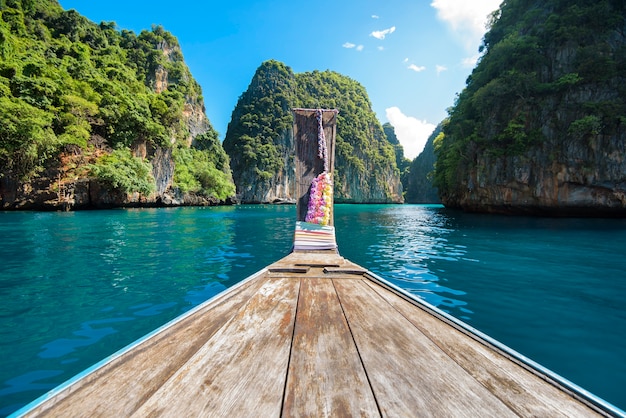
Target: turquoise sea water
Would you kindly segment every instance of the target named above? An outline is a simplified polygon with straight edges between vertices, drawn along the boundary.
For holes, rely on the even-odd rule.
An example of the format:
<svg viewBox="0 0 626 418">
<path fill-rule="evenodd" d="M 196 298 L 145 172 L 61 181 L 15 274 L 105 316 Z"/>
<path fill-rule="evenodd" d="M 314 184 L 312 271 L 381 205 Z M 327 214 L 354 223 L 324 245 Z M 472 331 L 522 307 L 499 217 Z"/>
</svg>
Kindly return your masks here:
<svg viewBox="0 0 626 418">
<path fill-rule="evenodd" d="M 107 356 L 290 252 L 295 218 L 294 206 L 236 206 L 232 207 L 116 210 L 66 213 L 0 213 L 0 415 L 6 415 Z M 335 205 L 335 221 L 339 253 L 457 317 L 622 409 L 626 406 L 626 219 L 569 219 L 510 217 L 465 214 L 434 206 Z"/>
</svg>

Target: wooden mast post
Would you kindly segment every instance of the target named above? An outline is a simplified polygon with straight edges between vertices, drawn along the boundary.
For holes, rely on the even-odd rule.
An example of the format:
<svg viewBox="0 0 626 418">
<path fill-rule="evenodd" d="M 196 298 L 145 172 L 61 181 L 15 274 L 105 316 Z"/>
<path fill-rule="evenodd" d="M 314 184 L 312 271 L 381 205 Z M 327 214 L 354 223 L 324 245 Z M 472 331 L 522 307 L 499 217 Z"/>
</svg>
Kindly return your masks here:
<svg viewBox="0 0 626 418">
<path fill-rule="evenodd" d="M 321 250 L 336 249 L 334 226 L 333 201 L 333 178 L 335 151 L 336 124 L 338 111 L 334 109 L 307 109 L 298 108 L 293 109 L 294 117 L 294 129 L 296 181 L 297 214 L 294 244 L 294 251 Z"/>
</svg>

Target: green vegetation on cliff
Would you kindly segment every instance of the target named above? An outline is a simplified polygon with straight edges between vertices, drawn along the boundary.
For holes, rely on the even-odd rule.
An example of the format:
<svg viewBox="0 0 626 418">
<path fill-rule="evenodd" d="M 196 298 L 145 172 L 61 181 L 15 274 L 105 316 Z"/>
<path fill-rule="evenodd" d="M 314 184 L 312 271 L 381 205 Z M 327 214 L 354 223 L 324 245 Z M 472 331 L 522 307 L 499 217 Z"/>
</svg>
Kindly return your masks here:
<svg viewBox="0 0 626 418">
<path fill-rule="evenodd" d="M 385 201 L 389 202 L 402 198 L 393 194 L 398 190 L 391 187 L 390 179 L 399 177 L 399 171 L 396 164 L 396 153 L 394 147 L 389 143 L 380 123 L 373 111 L 365 88 L 355 80 L 332 71 L 313 71 L 296 75 L 298 87 L 298 96 L 297 107 L 338 109 L 336 141 L 336 154 L 335 197 L 336 201 L 354 201 L 356 196 L 353 184 L 360 188 L 364 193 L 356 201 Z"/>
<path fill-rule="evenodd" d="M 293 140 L 291 134 L 293 120 L 291 108 L 323 108 L 339 110 L 336 135 L 335 184 L 335 201 L 374 202 L 402 201 L 395 147 L 387 140 L 384 130 L 374 115 L 365 88 L 354 80 L 332 71 L 316 71 L 296 74 L 282 63 L 272 60 L 263 63 L 256 72 L 247 91 L 241 96 L 235 109 L 223 145 L 231 159 L 234 179 L 242 201 L 258 201 L 267 196 L 284 199 L 286 191 L 282 189 L 284 178 L 293 176 Z"/>
<path fill-rule="evenodd" d="M 436 160 L 434 143 L 442 134 L 442 124 L 440 124 L 433 132 L 428 139 L 422 152 L 411 162 L 406 175 L 405 199 L 407 203 L 440 203 L 437 189 L 433 185 L 433 173 L 435 168 Z"/>
<path fill-rule="evenodd" d="M 173 151 L 173 157 L 175 164 L 174 176 L 176 184 L 183 193 L 191 193 L 199 194 L 208 198 L 213 197 L 223 201 L 235 195 L 235 186 L 230 176 L 225 175 L 228 171 L 228 158 L 216 135 L 212 132 L 199 135 L 195 138 L 194 147 L 190 148 L 182 146 L 175 147 Z"/>
<path fill-rule="evenodd" d="M 151 173 L 151 165 L 139 158 L 133 156 L 128 149 L 116 149 L 112 153 L 102 155 L 91 167 L 92 173 L 106 185 L 126 193 L 130 193 L 137 192 L 144 195 L 147 195 L 155 191 L 154 179 Z"/>
<path fill-rule="evenodd" d="M 382 126 L 388 142 L 392 145 L 395 151 L 396 160 L 396 164 L 400 172 L 401 176 L 401 182 L 405 193 L 408 189 L 408 185 L 410 172 L 411 160 L 404 156 L 404 151 L 403 147 L 400 143 L 395 133 L 395 129 L 390 123 L 386 122 Z"/>
<path fill-rule="evenodd" d="M 155 148 L 188 147 L 196 132 L 191 131 L 183 113 L 187 104 L 203 107 L 200 88 L 185 64 L 176 38 L 158 25 L 137 35 L 131 31 L 118 31 L 114 22 L 93 23 L 73 10 L 63 10 L 56 0 L 0 0 L 0 177 L 19 185 L 43 174 L 45 170 L 58 167 L 61 154 L 81 155 L 93 165 L 91 174 L 124 191 L 146 193 L 154 189 L 139 186 L 133 177 L 135 160 L 124 157 L 140 144 L 149 151 L 143 154 L 149 159 Z M 220 173 L 210 172 L 220 180 L 206 183 L 202 189 L 219 197 L 227 194 L 230 175 L 227 158 L 214 164 Z M 214 158 L 197 154 L 211 152 L 199 148 L 192 153 L 194 158 L 178 158 L 177 165 L 191 164 L 188 171 L 199 170 L 198 162 Z M 111 181 L 113 167 L 120 171 L 113 176 L 128 178 Z M 207 120 L 204 130 L 217 137 Z M 103 152 L 110 153 L 113 149 L 118 150 L 109 157 L 98 157 Z M 180 166 L 177 173 L 185 172 L 185 167 Z"/>
<path fill-rule="evenodd" d="M 481 50 L 484 54 L 467 81 L 467 86 L 457 99 L 441 138 L 436 143 L 437 157 L 435 181 L 445 202 L 454 207 L 479 185 L 474 181 L 479 178 L 484 188 L 520 180 L 529 187 L 528 191 L 520 189 L 520 196 L 529 201 L 543 198 L 532 190 L 533 181 L 538 181 L 536 191 L 543 187 L 539 179 L 550 174 L 538 173 L 541 168 L 533 165 L 533 155 L 550 156 L 543 164 L 548 166 L 553 163 L 578 172 L 587 164 L 586 170 L 597 170 L 597 161 L 585 161 L 579 168 L 576 162 L 592 151 L 582 149 L 593 147 L 593 141 L 620 137 L 626 125 L 626 48 L 625 19 L 626 5 L 623 1 L 607 0 L 544 1 L 532 0 L 511 0 L 503 3 L 501 9 L 494 13 Z M 487 170 L 500 160 L 500 178 L 490 178 Z M 515 159 L 528 162 L 524 165 L 515 165 Z M 573 157 L 573 147 L 580 157 Z"/>
<path fill-rule="evenodd" d="M 290 68 L 279 62 L 271 60 L 263 63 L 257 70 L 247 91 L 241 95 L 232 116 L 223 145 L 230 158 L 235 184 L 248 183 L 257 179 L 263 182 L 269 181 L 273 176 L 284 168 L 284 162 L 282 156 L 288 151 L 285 147 L 289 147 L 282 138 L 283 133 L 290 129 L 293 123 L 291 112 L 291 108 L 294 102 L 295 78 Z"/>
</svg>

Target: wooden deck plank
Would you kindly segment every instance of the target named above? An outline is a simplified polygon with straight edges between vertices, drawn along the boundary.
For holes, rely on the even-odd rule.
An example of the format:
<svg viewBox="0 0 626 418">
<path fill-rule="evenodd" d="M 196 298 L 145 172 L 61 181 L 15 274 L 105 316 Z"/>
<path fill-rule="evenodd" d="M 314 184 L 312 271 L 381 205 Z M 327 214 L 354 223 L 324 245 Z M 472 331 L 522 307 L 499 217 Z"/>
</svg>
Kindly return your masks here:
<svg viewBox="0 0 626 418">
<path fill-rule="evenodd" d="M 74 384 L 71 389 L 62 392 L 54 398 L 54 402 L 44 403 L 29 412 L 28 416 L 87 416 L 91 417 L 104 416 L 128 416 L 176 372 L 179 367 L 192 357 L 203 344 L 221 327 L 225 324 L 250 297 L 256 293 L 263 282 L 254 279 L 228 292 L 210 304 L 202 306 L 192 315 L 185 317 L 174 327 L 167 328 L 136 346 L 133 351 L 112 361 Z"/>
<path fill-rule="evenodd" d="M 341 266 L 347 264 L 354 265 L 333 250 L 321 250 L 319 251 L 295 251 L 274 263 L 269 267 L 287 267 L 285 266 L 302 267 L 309 266 L 321 268 L 328 266 Z"/>
<path fill-rule="evenodd" d="M 407 303 L 401 297 L 382 288 L 370 280 L 367 284 L 384 298 L 458 364 L 514 411 L 522 416 L 578 417 L 597 416 L 597 413 L 579 402 L 572 402 L 571 396 L 554 386 L 548 384 L 536 375 L 496 352 L 462 332 L 451 327 L 442 326 L 442 321 L 415 305 Z"/>
<path fill-rule="evenodd" d="M 476 417 L 492 416 L 503 417 L 518 416 L 466 372 L 381 297 L 361 280 L 334 280 L 335 285 L 382 414 L 386 416 L 461 416 Z"/>
<path fill-rule="evenodd" d="M 135 416 L 160 416 L 169 417 L 192 416 L 279 416 L 281 409 L 296 308 L 299 280 L 276 280 L 267 278 L 259 290 L 228 324 L 223 327 L 169 380 L 140 408 L 136 411 Z"/>
<path fill-rule="evenodd" d="M 318 417 L 341 416 L 350 417 L 354 416 L 369 417 L 380 416 L 377 406 L 333 285 L 330 280 L 320 279 L 302 279 L 287 382 L 283 415 L 287 417 L 296 416 Z"/>
</svg>

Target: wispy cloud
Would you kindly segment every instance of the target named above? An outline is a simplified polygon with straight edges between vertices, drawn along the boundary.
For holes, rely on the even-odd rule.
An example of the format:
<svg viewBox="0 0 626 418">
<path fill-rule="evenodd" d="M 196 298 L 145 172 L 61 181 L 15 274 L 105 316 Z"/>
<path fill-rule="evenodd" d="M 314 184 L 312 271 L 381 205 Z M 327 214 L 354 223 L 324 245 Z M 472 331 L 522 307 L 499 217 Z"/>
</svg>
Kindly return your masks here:
<svg viewBox="0 0 626 418">
<path fill-rule="evenodd" d="M 430 6 L 437 10 L 437 17 L 449 25 L 452 30 L 463 40 L 467 49 L 471 51 L 476 51 L 486 30 L 486 25 L 488 17 L 493 11 L 497 10 L 502 0 L 433 0 Z"/>
<path fill-rule="evenodd" d="M 379 16 L 374 14 L 375 15 L 370 16 L 374 19 L 379 19 Z"/>
<path fill-rule="evenodd" d="M 386 116 L 390 123 L 394 128 L 397 137 L 404 150 L 405 157 L 413 159 L 421 153 L 429 137 L 437 126 L 424 120 L 419 120 L 413 117 L 405 115 L 398 107 L 391 107 L 386 109 Z"/>
<path fill-rule="evenodd" d="M 345 42 L 342 46 L 344 48 L 350 49 L 354 49 L 357 51 L 362 51 L 364 47 L 363 45 L 357 45 L 353 43 L 349 42 Z"/>
<path fill-rule="evenodd" d="M 436 71 L 438 76 L 441 72 L 447 71 L 447 67 L 446 67 L 442 65 L 436 65 Z"/>
<path fill-rule="evenodd" d="M 426 68 L 425 66 L 418 66 L 414 64 L 410 64 L 407 68 L 416 72 L 421 72 L 427 69 Z"/>
<path fill-rule="evenodd" d="M 347 42 L 342 45 L 341 46 L 347 49 L 354 49 L 360 52 L 361 51 L 363 51 L 363 45 L 360 45 L 354 44 L 351 42 Z"/>
<path fill-rule="evenodd" d="M 464 58 L 461 63 L 462 67 L 467 68 L 474 68 L 476 65 L 480 56 L 479 54 L 472 55 L 474 56 Z"/>
<path fill-rule="evenodd" d="M 383 40 L 387 35 L 392 33 L 395 32 L 396 28 L 395 26 L 390 27 L 390 28 L 379 31 L 374 31 L 369 35 L 378 39 Z"/>
</svg>

